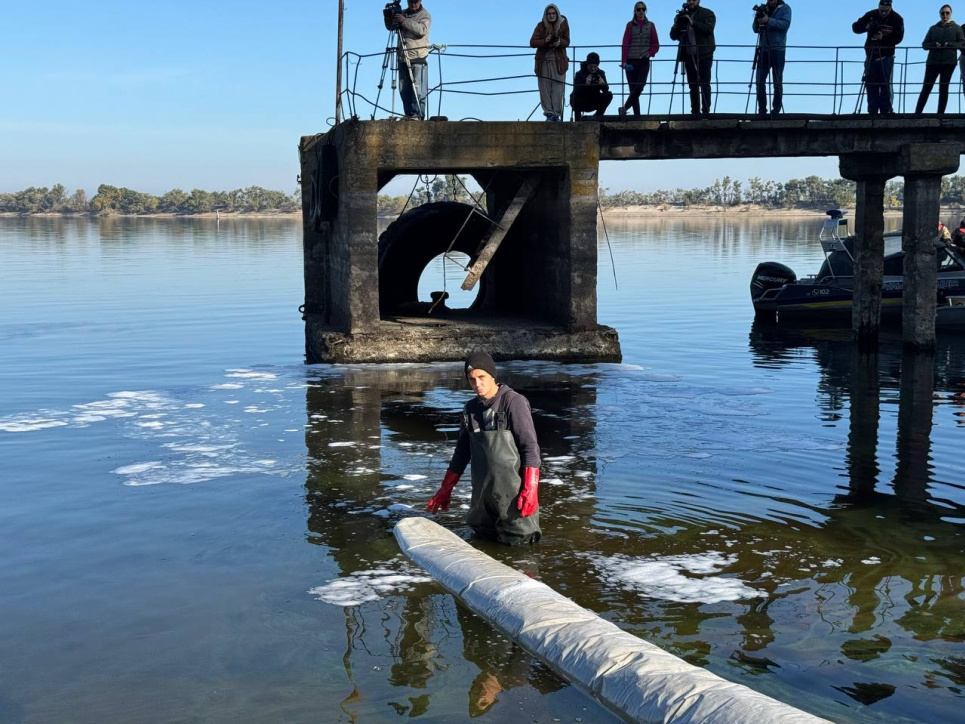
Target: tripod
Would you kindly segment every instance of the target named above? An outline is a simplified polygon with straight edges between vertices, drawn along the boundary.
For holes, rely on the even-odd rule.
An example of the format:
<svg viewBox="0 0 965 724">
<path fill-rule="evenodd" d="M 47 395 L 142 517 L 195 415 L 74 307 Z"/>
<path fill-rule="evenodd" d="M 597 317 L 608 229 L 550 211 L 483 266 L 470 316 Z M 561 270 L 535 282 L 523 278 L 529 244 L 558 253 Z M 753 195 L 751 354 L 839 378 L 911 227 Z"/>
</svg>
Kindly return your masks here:
<svg viewBox="0 0 965 724">
<path fill-rule="evenodd" d="M 673 113 L 673 104 L 679 67 L 683 67 L 683 72 L 689 85 L 691 79 L 688 68 L 692 68 L 699 88 L 699 73 L 698 54 L 694 32 L 691 20 L 687 20 L 687 27 L 679 41 L 677 54 L 674 67 L 674 74 L 672 84 L 669 113 Z M 685 113 L 684 104 L 685 93 L 682 80 L 681 85 L 681 113 Z M 690 63 L 688 67 L 688 56 Z M 682 16 L 688 18 L 691 16 Z"/>
<path fill-rule="evenodd" d="M 375 120 L 375 114 L 379 106 L 379 100 L 384 84 L 386 73 L 391 72 L 391 80 L 392 100 L 391 113 L 395 115 L 395 92 L 397 88 L 397 72 L 398 68 L 397 61 L 400 48 L 410 85 L 412 89 L 419 117 L 424 117 L 421 99 L 415 85 L 412 69 L 405 40 L 398 28 L 390 28 L 385 51 L 380 79 L 377 87 L 378 92 L 371 119 Z M 397 42 L 393 43 L 393 35 Z"/>
<path fill-rule="evenodd" d="M 748 85 L 748 90 L 747 99 L 745 105 L 745 116 L 749 111 L 749 105 L 751 97 L 752 89 L 755 83 L 758 67 L 759 67 L 761 51 L 761 35 L 759 31 L 758 34 L 757 41 L 752 62 L 751 75 Z"/>
</svg>

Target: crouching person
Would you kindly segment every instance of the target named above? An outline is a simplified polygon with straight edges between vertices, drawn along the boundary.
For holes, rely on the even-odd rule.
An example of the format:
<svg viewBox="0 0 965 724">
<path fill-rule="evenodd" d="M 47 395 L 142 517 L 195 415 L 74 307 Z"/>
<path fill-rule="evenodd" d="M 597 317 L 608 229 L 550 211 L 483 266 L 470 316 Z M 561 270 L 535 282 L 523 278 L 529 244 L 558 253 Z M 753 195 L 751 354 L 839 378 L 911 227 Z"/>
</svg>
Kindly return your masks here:
<svg viewBox="0 0 965 724">
<path fill-rule="evenodd" d="M 593 112 L 597 118 L 602 117 L 613 99 L 613 94 L 610 92 L 605 73 L 599 66 L 600 58 L 596 52 L 590 52 L 575 76 L 574 89 L 571 95 L 570 103 L 574 113 L 575 120 L 581 120 L 583 112 Z"/>
<path fill-rule="evenodd" d="M 472 496 L 467 522 L 476 536 L 497 540 L 506 545 L 537 542 L 541 536 L 537 495 L 539 478 L 540 453 L 529 403 L 526 398 L 498 381 L 495 363 L 487 353 L 474 353 L 465 362 L 465 375 L 476 396 L 465 405 L 457 444 L 441 487 L 428 502 L 427 509 L 431 514 L 448 509 L 452 491 L 467 466 L 471 463 Z"/>
</svg>

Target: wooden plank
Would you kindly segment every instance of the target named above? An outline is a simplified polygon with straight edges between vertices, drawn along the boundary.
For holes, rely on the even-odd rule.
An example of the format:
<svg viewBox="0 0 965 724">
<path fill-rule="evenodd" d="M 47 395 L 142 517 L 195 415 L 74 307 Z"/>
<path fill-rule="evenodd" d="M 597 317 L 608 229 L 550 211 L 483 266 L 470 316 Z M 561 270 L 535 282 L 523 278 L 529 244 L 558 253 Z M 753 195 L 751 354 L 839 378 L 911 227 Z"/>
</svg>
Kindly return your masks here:
<svg viewBox="0 0 965 724">
<path fill-rule="evenodd" d="M 507 208 L 502 216 L 490 230 L 465 280 L 462 285 L 462 289 L 469 291 L 475 286 L 526 203 L 535 193 L 539 184 L 537 179 L 530 177 L 525 179 L 513 200 Z"/>
</svg>

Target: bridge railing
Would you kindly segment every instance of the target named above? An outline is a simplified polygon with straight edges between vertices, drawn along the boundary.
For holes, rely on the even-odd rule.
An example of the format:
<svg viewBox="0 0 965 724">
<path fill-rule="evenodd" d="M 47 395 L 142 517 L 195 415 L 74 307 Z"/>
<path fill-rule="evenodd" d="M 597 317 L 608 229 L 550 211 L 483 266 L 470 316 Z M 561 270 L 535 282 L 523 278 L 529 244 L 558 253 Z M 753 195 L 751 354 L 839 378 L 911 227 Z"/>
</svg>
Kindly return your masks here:
<svg viewBox="0 0 965 724">
<path fill-rule="evenodd" d="M 429 58 L 428 115 L 444 115 L 453 120 L 527 120 L 541 117 L 533 48 L 526 46 L 488 45 L 433 45 Z M 785 114 L 850 115 L 868 112 L 864 78 L 866 52 L 862 46 L 787 46 L 783 105 Z M 401 104 L 396 86 L 395 46 L 365 54 L 347 52 L 342 56 L 344 85 L 341 96 L 342 116 L 371 119 L 401 116 Z M 754 114 L 757 109 L 754 63 L 755 45 L 718 45 L 715 53 L 711 83 L 713 92 L 712 114 Z M 676 62 L 678 45 L 667 43 L 652 61 L 649 79 L 640 101 L 643 116 L 686 114 L 690 111 L 689 90 L 681 63 Z M 896 48 L 892 87 L 895 113 L 913 113 L 922 86 L 927 52 L 916 47 Z M 629 93 L 620 61 L 620 45 L 570 46 L 570 68 L 566 79 L 565 102 L 569 113 L 569 98 L 576 70 L 589 51 L 598 52 L 614 99 L 606 114 L 615 115 Z M 957 72 L 951 81 L 947 113 L 963 113 L 963 82 Z M 936 83 L 924 111 L 933 114 L 937 109 L 938 87 Z"/>
</svg>

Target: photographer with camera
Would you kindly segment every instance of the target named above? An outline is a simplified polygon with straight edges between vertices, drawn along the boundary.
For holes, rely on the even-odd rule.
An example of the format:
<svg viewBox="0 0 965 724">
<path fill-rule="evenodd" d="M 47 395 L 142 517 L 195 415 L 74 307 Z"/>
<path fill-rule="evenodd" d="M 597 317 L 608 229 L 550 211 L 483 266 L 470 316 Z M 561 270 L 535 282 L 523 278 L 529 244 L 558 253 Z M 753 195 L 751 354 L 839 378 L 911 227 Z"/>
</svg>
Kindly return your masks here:
<svg viewBox="0 0 965 724">
<path fill-rule="evenodd" d="M 947 105 L 950 81 L 956 65 L 959 50 L 965 49 L 965 36 L 961 27 L 951 19 L 952 7 L 946 4 L 940 8 L 940 21 L 929 29 L 921 46 L 928 51 L 923 86 L 917 104 L 915 114 L 920 115 L 923 111 L 937 78 L 939 82 L 938 115 L 944 114 Z"/>
<path fill-rule="evenodd" d="M 602 118 L 613 98 L 608 85 L 605 72 L 599 67 L 600 57 L 596 52 L 590 52 L 575 75 L 574 88 L 570 98 L 570 103 L 574 113 L 575 120 L 580 121 L 583 112 L 593 112 L 596 118 Z"/>
<path fill-rule="evenodd" d="M 709 115 L 711 106 L 711 82 L 713 63 L 713 56 L 716 48 L 714 32 L 717 18 L 711 10 L 701 7 L 700 0 L 686 0 L 681 10 L 677 12 L 670 34 L 671 39 L 678 41 L 679 45 L 677 63 L 683 63 L 690 90 L 691 110 L 692 115 Z"/>
<path fill-rule="evenodd" d="M 624 69 L 629 90 L 629 95 L 625 103 L 619 110 L 621 116 L 625 116 L 628 110 L 632 109 L 635 118 L 640 118 L 640 104 L 639 100 L 648 79 L 652 58 L 656 55 L 660 47 L 656 27 L 647 17 L 647 6 L 642 0 L 638 0 L 634 5 L 633 16 L 627 24 L 622 42 L 621 68 Z"/>
<path fill-rule="evenodd" d="M 535 70 L 538 80 L 541 106 L 547 121 L 554 122 L 562 121 L 565 80 L 569 62 L 566 50 L 570 43 L 570 32 L 567 19 L 560 12 L 556 4 L 550 4 L 545 7 L 542 20 L 536 26 L 530 40 L 530 47 L 536 48 L 535 61 Z"/>
<path fill-rule="evenodd" d="M 791 8 L 782 0 L 767 0 L 766 4 L 757 5 L 752 8 L 755 13 L 752 29 L 758 36 L 756 84 L 758 111 L 759 115 L 767 115 L 767 81 L 769 74 L 773 82 L 772 115 L 777 115 L 783 111 L 783 74 L 786 57 L 787 34 L 791 23 Z"/>
<path fill-rule="evenodd" d="M 407 0 L 407 7 L 403 12 L 399 0 L 387 4 L 383 11 L 385 23 L 387 28 L 398 32 L 399 40 L 397 51 L 400 93 L 405 118 L 424 120 L 426 113 L 428 72 L 427 67 L 427 59 L 429 52 L 429 30 L 431 22 L 431 14 L 422 6 L 422 0 Z"/>
<path fill-rule="evenodd" d="M 852 25 L 853 32 L 857 34 L 867 33 L 865 73 L 864 79 L 867 92 L 869 114 L 874 115 L 880 114 L 889 115 L 893 113 L 892 100 L 892 87 L 895 47 L 902 42 L 904 34 L 903 18 L 892 10 L 892 0 L 880 0 L 877 10 L 868 11 Z"/>
</svg>

